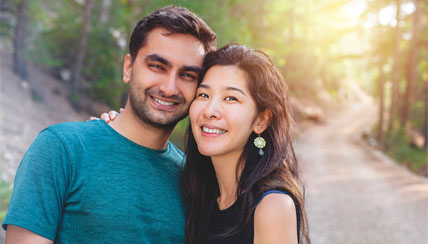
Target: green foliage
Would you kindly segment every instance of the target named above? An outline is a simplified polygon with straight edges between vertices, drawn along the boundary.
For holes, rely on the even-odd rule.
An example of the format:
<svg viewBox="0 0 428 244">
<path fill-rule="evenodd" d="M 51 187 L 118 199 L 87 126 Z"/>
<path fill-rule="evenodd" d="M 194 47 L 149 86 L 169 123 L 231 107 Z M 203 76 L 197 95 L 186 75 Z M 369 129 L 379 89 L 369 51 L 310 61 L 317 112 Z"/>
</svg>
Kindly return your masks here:
<svg viewBox="0 0 428 244">
<path fill-rule="evenodd" d="M 34 47 L 29 50 L 30 54 L 29 59 L 50 68 L 55 76 L 58 76 L 59 70 L 64 68 L 68 69 L 72 69 L 75 59 L 75 54 L 78 47 L 80 30 L 80 23 L 76 17 L 76 13 L 72 11 L 68 11 L 71 4 L 65 4 L 61 7 L 56 4 L 53 4 L 51 11 L 59 11 L 52 15 L 48 15 L 49 11 L 43 11 L 41 6 L 33 4 L 32 7 L 33 18 L 37 21 L 33 21 L 31 29 L 38 32 L 34 34 L 38 41 L 33 42 Z"/>
<path fill-rule="evenodd" d="M 409 144 L 410 138 L 406 135 L 405 130 L 401 127 L 392 132 L 387 133 L 388 141 L 388 147 L 387 154 L 395 160 L 400 163 L 405 165 L 414 172 L 421 173 L 421 169 L 423 169 L 428 165 L 428 161 L 427 157 L 428 153 L 427 149 L 423 150 L 417 148 Z"/>
<path fill-rule="evenodd" d="M 5 217 L 9 204 L 12 192 L 12 183 L 4 180 L 2 179 L 0 179 L 0 223 L 2 223 Z M 0 155 L 0 169 L 2 169 L 3 165 L 3 160 L 4 156 L 2 152 Z M 1 170 L 0 173 L 2 173 Z"/>
<path fill-rule="evenodd" d="M 114 107 L 119 107 L 127 91 L 127 86 L 123 85 L 121 74 L 123 58 L 127 51 L 128 40 L 135 25 L 140 19 L 158 8 L 171 4 L 188 8 L 206 21 L 217 34 L 219 47 L 231 42 L 240 43 L 267 53 L 278 67 L 284 76 L 292 94 L 314 98 L 319 91 L 325 90 L 335 98 L 340 98 L 340 90 L 346 86 L 346 82 L 351 78 L 368 92 L 374 92 L 380 63 L 384 66 L 385 83 L 391 80 L 391 73 L 397 69 L 400 77 L 402 93 L 405 88 L 407 57 L 411 44 L 409 37 L 413 26 L 412 13 L 403 14 L 400 27 L 401 35 L 397 49 L 401 54 L 399 67 L 393 69 L 395 29 L 393 25 L 382 25 L 378 19 L 380 10 L 397 3 L 391 0 L 365 1 L 367 9 L 358 17 L 352 18 L 343 10 L 348 4 L 354 1 L 306 0 L 297 1 L 277 0 L 229 0 L 207 1 L 179 0 L 128 0 L 112 1 L 108 10 L 102 9 L 103 0 L 97 0 L 92 11 L 87 46 L 82 75 L 84 82 L 81 86 L 83 92 Z M 79 1 L 58 0 L 31 1 L 29 32 L 30 48 L 28 57 L 35 62 L 50 68 L 53 75 L 58 77 L 61 70 L 73 70 L 81 34 L 83 6 Z M 424 83 L 427 79 L 427 45 L 418 45 L 417 78 L 414 85 L 413 103 L 410 112 L 410 123 L 413 129 L 422 130 L 424 123 Z M 0 18 L 0 37 L 13 38 L 13 19 Z M 171 139 L 181 145 L 186 123 L 182 122 L 177 127 Z M 426 18 L 422 18 L 420 43 L 427 43 L 428 22 Z M 15 15 L 19 0 L 5 0 L 14 10 L 9 12 Z M 428 3 L 419 1 L 422 14 L 428 10 Z M 391 89 L 385 89 L 386 105 L 391 97 Z M 108 13 L 108 18 L 101 22 L 102 13 Z M 71 101 L 77 102 L 78 98 L 77 94 Z M 365 27 L 368 22 L 372 27 Z"/>
<path fill-rule="evenodd" d="M 88 46 L 86 53 L 85 65 L 83 73 L 85 80 L 89 81 L 90 87 L 89 93 L 94 97 L 108 104 L 112 107 L 121 107 L 121 99 L 126 90 L 122 80 L 121 73 L 123 51 L 119 47 L 116 40 L 108 29 L 101 27 L 92 31 L 88 39 Z"/>
<path fill-rule="evenodd" d="M 183 151 L 184 151 L 185 147 L 185 140 L 184 138 L 187 130 L 189 126 L 189 119 L 187 116 L 186 118 L 179 122 L 175 128 L 170 138 L 171 142 L 172 142 L 179 148 Z"/>
<path fill-rule="evenodd" d="M 12 184 L 9 182 L 2 180 L 0 180 L 0 222 L 4 222 L 3 221 L 7 212 L 8 207 L 10 200 L 12 192 Z"/>
</svg>

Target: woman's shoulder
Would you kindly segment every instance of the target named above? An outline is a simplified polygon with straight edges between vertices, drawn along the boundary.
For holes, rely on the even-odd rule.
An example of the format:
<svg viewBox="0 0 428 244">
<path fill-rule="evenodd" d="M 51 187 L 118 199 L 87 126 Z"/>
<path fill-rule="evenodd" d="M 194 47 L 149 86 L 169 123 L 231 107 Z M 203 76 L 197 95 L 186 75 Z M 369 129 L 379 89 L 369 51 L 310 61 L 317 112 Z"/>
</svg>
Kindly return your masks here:
<svg viewBox="0 0 428 244">
<path fill-rule="evenodd" d="M 282 192 L 276 191 L 268 192 L 262 195 L 261 199 L 258 204 L 256 208 L 255 217 L 259 216 L 258 217 L 262 220 L 268 218 L 266 217 L 273 218 L 281 217 L 287 216 L 296 218 L 296 209 L 295 204 L 293 198 L 289 194 Z"/>
<path fill-rule="evenodd" d="M 297 243 L 297 220 L 295 203 L 292 197 L 286 193 L 278 192 L 273 192 L 268 194 L 264 194 L 255 211 L 254 217 L 255 239 L 256 243 L 278 243 L 277 241 L 281 242 L 286 240 L 292 243 Z"/>
</svg>

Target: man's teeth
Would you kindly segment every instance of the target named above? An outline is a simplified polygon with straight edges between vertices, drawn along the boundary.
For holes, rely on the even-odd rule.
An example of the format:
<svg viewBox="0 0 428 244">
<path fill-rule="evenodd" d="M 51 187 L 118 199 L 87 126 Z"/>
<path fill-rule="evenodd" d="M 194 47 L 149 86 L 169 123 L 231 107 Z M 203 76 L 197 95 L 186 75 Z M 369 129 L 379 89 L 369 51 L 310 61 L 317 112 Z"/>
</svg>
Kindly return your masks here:
<svg viewBox="0 0 428 244">
<path fill-rule="evenodd" d="M 165 106 L 171 106 L 175 104 L 172 102 L 166 102 L 161 100 L 154 97 L 152 98 L 158 103 Z"/>
<path fill-rule="evenodd" d="M 218 129 L 211 129 L 206 127 L 202 127 L 202 129 L 204 132 L 214 134 L 212 133 L 218 134 L 222 134 L 226 133 L 226 130 Z"/>
</svg>

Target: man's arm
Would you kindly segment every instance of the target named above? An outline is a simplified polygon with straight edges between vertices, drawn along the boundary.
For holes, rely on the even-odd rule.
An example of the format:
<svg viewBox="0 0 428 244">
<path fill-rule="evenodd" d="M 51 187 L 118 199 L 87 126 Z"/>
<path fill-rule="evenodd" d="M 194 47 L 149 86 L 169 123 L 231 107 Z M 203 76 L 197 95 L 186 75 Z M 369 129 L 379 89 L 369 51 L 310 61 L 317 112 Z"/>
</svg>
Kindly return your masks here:
<svg viewBox="0 0 428 244">
<path fill-rule="evenodd" d="M 54 241 L 45 238 L 30 231 L 20 227 L 12 225 L 8 225 L 6 233 L 6 244 L 52 244 L 53 242 Z"/>
<path fill-rule="evenodd" d="M 70 180 L 70 161 L 64 145 L 58 136 L 49 130 L 44 130 L 39 135 L 26 152 L 18 168 L 15 178 L 13 190 L 7 213 L 3 223 L 3 227 L 6 231 L 9 238 L 14 238 L 7 243 L 43 243 L 45 242 L 25 241 L 27 237 L 43 237 L 51 240 L 55 240 L 58 228 L 61 224 L 62 214 L 67 195 L 68 183 Z M 25 233 L 22 229 L 26 229 Z"/>
</svg>

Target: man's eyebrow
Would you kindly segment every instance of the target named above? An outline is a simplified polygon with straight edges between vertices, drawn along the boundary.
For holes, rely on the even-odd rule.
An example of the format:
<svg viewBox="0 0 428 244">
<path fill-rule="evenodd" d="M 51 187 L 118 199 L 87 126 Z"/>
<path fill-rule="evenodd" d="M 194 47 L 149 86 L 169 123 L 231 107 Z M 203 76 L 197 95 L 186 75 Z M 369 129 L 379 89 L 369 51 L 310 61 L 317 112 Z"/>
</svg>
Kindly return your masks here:
<svg viewBox="0 0 428 244">
<path fill-rule="evenodd" d="M 180 69 L 183 71 L 188 71 L 193 72 L 199 74 L 200 74 L 201 70 L 201 68 L 197 66 L 184 66 Z"/>
<path fill-rule="evenodd" d="M 144 60 L 147 62 L 148 61 L 156 61 L 165 65 L 169 67 L 171 67 L 172 66 L 170 62 L 164 58 L 156 54 L 149 54 L 151 55 L 147 55 Z"/>
</svg>

